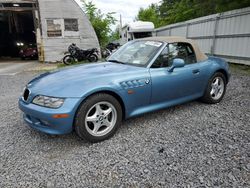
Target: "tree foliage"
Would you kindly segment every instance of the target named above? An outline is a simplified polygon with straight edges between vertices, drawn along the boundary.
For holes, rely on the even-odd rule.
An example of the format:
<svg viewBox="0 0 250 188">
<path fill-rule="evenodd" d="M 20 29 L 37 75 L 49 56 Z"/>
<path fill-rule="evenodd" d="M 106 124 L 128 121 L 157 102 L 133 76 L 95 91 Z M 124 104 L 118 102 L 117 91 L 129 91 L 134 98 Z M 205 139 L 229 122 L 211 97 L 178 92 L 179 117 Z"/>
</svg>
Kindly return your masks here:
<svg viewBox="0 0 250 188">
<path fill-rule="evenodd" d="M 156 28 L 157 27 L 184 21 L 208 15 L 227 11 L 246 7 L 250 6 L 250 0 L 193 0 L 162 0 L 159 5 L 155 4 L 151 4 L 148 8 L 143 9 L 143 8 L 140 9 L 136 18 L 138 20 L 146 21 L 150 21 L 154 23 Z"/>
<path fill-rule="evenodd" d="M 114 12 L 106 13 L 108 14 L 103 14 L 95 5 L 92 1 L 88 1 L 82 0 L 85 10 L 85 12 L 89 19 L 95 31 L 98 38 L 99 42 L 101 46 L 105 46 L 109 41 L 110 36 L 112 33 L 111 26 L 115 24 L 117 20 L 113 17 Z"/>
<path fill-rule="evenodd" d="M 160 27 L 162 23 L 161 17 L 159 13 L 159 8 L 157 4 L 151 4 L 149 7 L 144 9 L 145 8 L 140 8 L 140 9 L 136 18 L 136 20 L 145 21 L 150 21 L 154 23 L 155 27 Z"/>
<path fill-rule="evenodd" d="M 110 38 L 109 42 L 112 42 L 120 39 L 120 25 L 118 25 L 115 30 L 111 32 L 110 37 Z"/>
</svg>

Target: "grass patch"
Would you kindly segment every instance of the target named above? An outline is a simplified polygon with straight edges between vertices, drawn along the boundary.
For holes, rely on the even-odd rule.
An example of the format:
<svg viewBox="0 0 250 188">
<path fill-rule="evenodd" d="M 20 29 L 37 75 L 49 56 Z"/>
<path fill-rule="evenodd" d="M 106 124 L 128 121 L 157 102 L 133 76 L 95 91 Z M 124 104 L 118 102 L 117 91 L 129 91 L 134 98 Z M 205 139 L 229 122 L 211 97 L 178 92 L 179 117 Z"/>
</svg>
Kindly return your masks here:
<svg viewBox="0 0 250 188">
<path fill-rule="evenodd" d="M 82 64 L 89 63 L 89 61 L 83 61 L 79 62 L 75 62 L 70 65 L 66 65 L 63 63 L 58 64 L 57 67 L 58 68 L 62 68 L 71 66 L 78 65 Z"/>
<path fill-rule="evenodd" d="M 105 62 L 106 60 L 107 59 L 102 59 L 104 58 L 100 59 L 96 62 L 90 62 L 86 60 L 87 61 L 76 62 L 70 65 L 66 65 L 63 63 L 58 64 L 57 67 L 58 68 L 62 68 L 71 66 L 83 64 L 92 63 L 96 63 Z"/>
<path fill-rule="evenodd" d="M 248 65 L 243 65 L 230 63 L 230 69 L 232 73 L 233 73 L 239 74 L 246 75 L 250 76 L 250 66 Z"/>
</svg>

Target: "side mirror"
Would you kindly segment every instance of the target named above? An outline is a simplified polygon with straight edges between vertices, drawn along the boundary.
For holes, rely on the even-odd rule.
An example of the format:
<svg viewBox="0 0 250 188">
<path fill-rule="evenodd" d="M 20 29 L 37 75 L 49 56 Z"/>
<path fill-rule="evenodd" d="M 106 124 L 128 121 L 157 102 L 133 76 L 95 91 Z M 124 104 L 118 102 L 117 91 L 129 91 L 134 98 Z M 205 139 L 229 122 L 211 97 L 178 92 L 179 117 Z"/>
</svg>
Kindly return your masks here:
<svg viewBox="0 0 250 188">
<path fill-rule="evenodd" d="M 173 61 L 173 63 L 171 67 L 169 68 L 168 72 L 174 72 L 172 71 L 176 68 L 180 68 L 185 66 L 185 64 L 184 60 L 179 58 L 175 58 Z"/>
</svg>

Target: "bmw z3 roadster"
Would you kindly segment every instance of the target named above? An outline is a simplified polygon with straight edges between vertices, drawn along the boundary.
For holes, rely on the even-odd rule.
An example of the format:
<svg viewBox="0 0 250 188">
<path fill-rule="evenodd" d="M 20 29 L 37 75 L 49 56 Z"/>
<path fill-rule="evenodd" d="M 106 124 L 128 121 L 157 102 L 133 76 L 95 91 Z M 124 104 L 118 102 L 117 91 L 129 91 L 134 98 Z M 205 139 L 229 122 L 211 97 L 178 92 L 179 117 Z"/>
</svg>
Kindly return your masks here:
<svg viewBox="0 0 250 188">
<path fill-rule="evenodd" d="M 48 134 L 65 134 L 74 131 L 82 138 L 90 142 L 97 142 L 102 141 L 112 136 L 117 130 L 121 124 L 122 120 L 189 101 L 199 99 L 203 102 L 213 104 L 221 101 L 225 93 L 227 84 L 230 76 L 228 63 L 222 59 L 214 57 L 208 57 L 200 51 L 197 45 L 194 41 L 178 37 L 152 37 L 131 41 L 124 45 L 107 59 L 107 62 L 92 63 L 43 74 L 33 79 L 26 85 L 23 95 L 19 100 L 19 107 L 24 113 L 23 117 L 30 127 Z"/>
</svg>

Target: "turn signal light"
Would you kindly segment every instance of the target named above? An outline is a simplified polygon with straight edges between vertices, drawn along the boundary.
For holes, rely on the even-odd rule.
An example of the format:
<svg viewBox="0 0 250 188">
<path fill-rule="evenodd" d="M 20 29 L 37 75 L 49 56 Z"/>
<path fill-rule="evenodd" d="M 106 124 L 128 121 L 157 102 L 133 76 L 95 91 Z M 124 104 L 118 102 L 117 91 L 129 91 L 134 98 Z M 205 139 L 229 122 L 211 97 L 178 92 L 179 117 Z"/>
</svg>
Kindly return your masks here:
<svg viewBox="0 0 250 188">
<path fill-rule="evenodd" d="M 134 90 L 128 90 L 127 93 L 130 94 L 134 94 Z"/>
<path fill-rule="evenodd" d="M 56 119 L 63 118 L 68 118 L 69 116 L 69 114 L 56 114 L 52 116 L 52 117 Z"/>
</svg>

